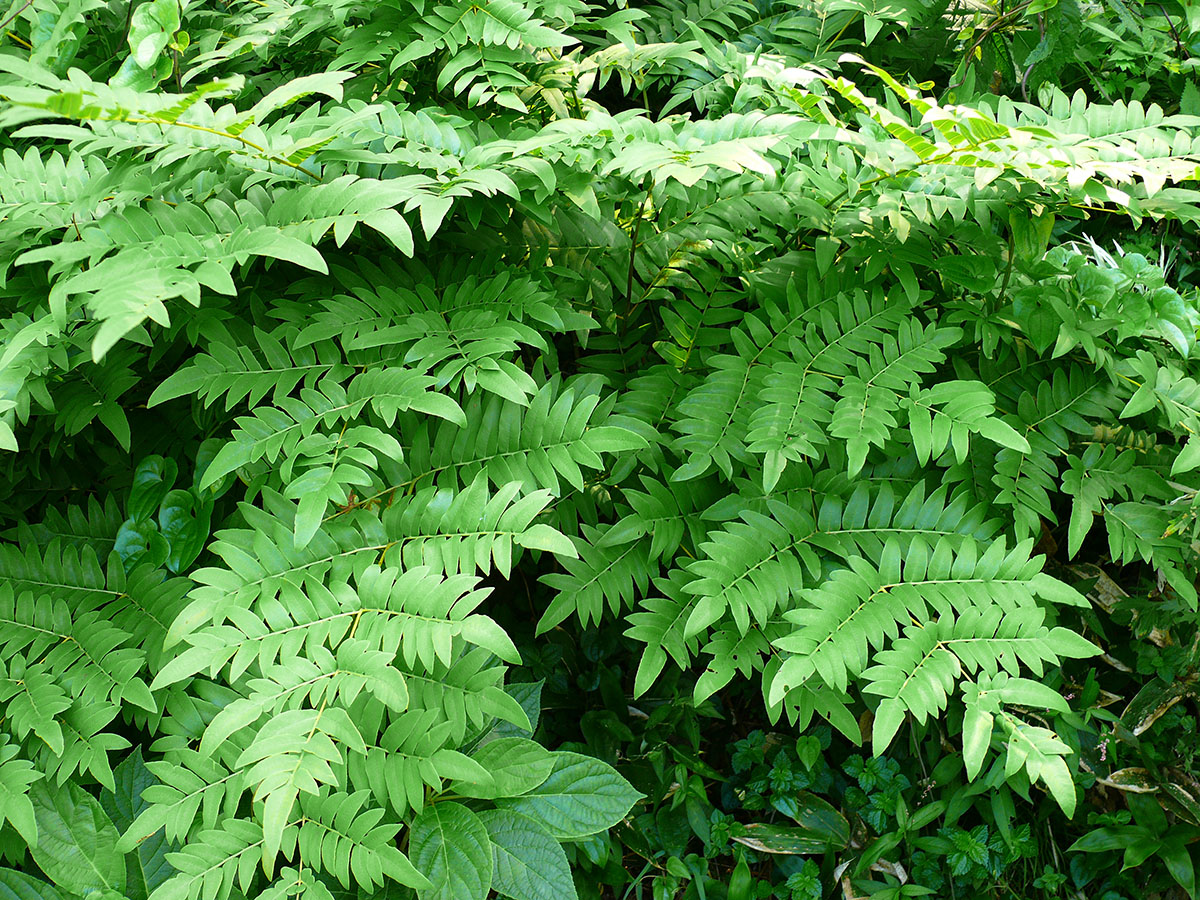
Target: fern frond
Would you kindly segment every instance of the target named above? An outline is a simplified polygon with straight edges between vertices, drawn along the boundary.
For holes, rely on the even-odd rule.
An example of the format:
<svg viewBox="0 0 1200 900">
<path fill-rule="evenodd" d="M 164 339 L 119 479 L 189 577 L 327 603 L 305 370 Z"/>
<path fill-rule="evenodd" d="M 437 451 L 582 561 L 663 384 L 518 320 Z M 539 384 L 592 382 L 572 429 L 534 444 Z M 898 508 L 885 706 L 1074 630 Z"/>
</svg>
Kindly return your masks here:
<svg viewBox="0 0 1200 900">
<path fill-rule="evenodd" d="M 425 880 L 396 845 L 395 837 L 401 825 L 384 821 L 385 810 L 367 807 L 368 791 L 349 793 L 332 791 L 327 794 L 306 795 L 301 798 L 300 809 L 304 817 L 294 833 L 285 833 L 285 855 L 290 859 L 293 839 L 302 860 L 319 861 L 320 868 L 334 877 L 344 888 L 366 890 L 383 886 L 390 880 L 419 887 Z"/>
<path fill-rule="evenodd" d="M 505 668 L 491 664 L 493 658 L 491 652 L 477 646 L 463 654 L 448 666 L 437 663 L 429 668 L 403 668 L 410 692 L 410 708 L 415 710 L 428 709 L 438 711 L 438 722 L 444 721 L 450 724 L 451 740 L 461 745 L 469 732 L 477 733 L 498 718 L 529 730 L 528 717 L 517 702 L 502 687 Z"/>
<path fill-rule="evenodd" d="M 174 612 L 179 582 L 164 583 L 160 574 L 137 568 L 129 581 L 115 554 L 110 559 L 107 577 L 90 547 L 81 553 L 52 541 L 42 553 L 31 547 L 24 556 L 16 547 L 6 546 L 0 560 L 4 570 L 0 579 L 0 659 L 21 654 L 29 664 L 40 661 L 53 668 L 61 684 L 69 687 L 70 695 L 87 705 L 104 706 L 129 702 L 151 713 L 158 709 L 140 674 L 146 669 L 147 652 L 158 652 L 152 640 L 147 640 L 154 631 L 154 621 L 139 623 L 134 631 L 144 643 L 119 625 L 145 609 L 163 616 Z"/>
<path fill-rule="evenodd" d="M 901 392 L 918 383 L 921 375 L 931 373 L 944 357 L 943 348 L 956 342 L 961 337 L 961 329 L 932 326 L 923 328 L 912 319 L 901 323 L 894 340 L 888 337 L 878 349 L 871 347 L 866 359 L 858 359 L 857 372 L 844 378 L 839 391 L 840 397 L 832 412 L 830 435 L 847 441 L 848 468 L 851 475 L 861 470 L 870 446 L 882 446 L 897 423 L 891 413 L 899 407 Z"/>
<path fill-rule="evenodd" d="M 690 23 L 717 40 L 729 40 L 750 22 L 758 17 L 758 11 L 753 3 L 748 0 L 660 0 L 646 7 L 647 18 L 637 26 L 650 42 L 668 42 L 677 41 L 688 34 L 686 24 Z"/>
<path fill-rule="evenodd" d="M 953 381 L 938 383 L 919 391 L 914 389 L 909 397 L 902 399 L 901 405 L 908 412 L 909 427 L 918 461 L 923 465 L 941 455 L 950 446 L 959 465 L 966 460 L 970 447 L 970 434 L 978 434 L 1017 452 L 1030 452 L 1029 442 L 995 414 L 994 396 L 987 386 L 978 381 Z"/>
<path fill-rule="evenodd" d="M 758 395 L 761 405 L 752 413 L 747 438 L 750 452 L 764 454 L 764 489 L 771 490 L 788 462 L 817 456 L 828 440 L 827 431 L 836 409 L 841 408 L 845 417 L 847 405 L 835 399 L 839 383 L 853 372 L 855 360 L 874 346 L 883 346 L 887 335 L 898 328 L 909 308 L 906 304 L 879 294 L 869 295 L 861 291 L 852 297 L 837 296 L 831 303 L 810 299 L 803 315 L 803 330 L 789 342 L 790 359 L 772 366 Z M 788 285 L 790 305 L 795 306 L 801 302 L 793 282 Z"/>
<path fill-rule="evenodd" d="M 684 569 L 673 569 L 666 577 L 654 579 L 654 584 L 662 596 L 650 596 L 642 600 L 638 610 L 626 616 L 629 626 L 625 635 L 645 645 L 635 677 L 634 696 L 642 696 L 660 675 L 669 658 L 681 669 L 686 668 L 698 651 L 699 636 L 685 637 L 685 627 L 694 607 L 694 599 L 683 589 L 695 577 Z"/>
<path fill-rule="evenodd" d="M 155 900 L 198 900 L 202 897 L 212 897 L 216 900 L 227 900 L 236 886 L 243 894 L 249 891 L 262 858 L 263 826 L 248 819 L 229 818 L 215 828 L 202 831 L 179 850 L 167 855 L 167 861 L 177 872 L 150 895 Z"/>
<path fill-rule="evenodd" d="M 864 692 L 885 698 L 878 714 L 880 721 L 875 730 L 875 746 L 882 750 L 893 738 L 887 731 L 896 714 L 911 713 L 919 724 L 942 711 L 964 673 L 994 676 L 1001 671 L 1016 677 L 1022 666 L 1041 676 L 1047 664 L 1056 666 L 1061 658 L 1093 653 L 1091 648 L 1066 629 L 1045 627 L 1039 610 L 1023 615 L 1006 614 L 998 607 L 967 609 L 955 619 L 943 616 L 924 628 L 906 625 L 903 636 L 875 657 L 875 664 L 864 672 Z"/>
<path fill-rule="evenodd" d="M 703 383 L 690 391 L 677 407 L 678 419 L 671 425 L 678 435 L 673 444 L 675 450 L 687 462 L 673 473 L 673 480 L 686 481 L 703 475 L 714 466 L 728 478 L 732 478 L 735 462 L 741 467 L 751 462 L 752 458 L 745 447 L 743 437 L 748 426 L 749 401 L 760 392 L 765 373 L 763 367 L 754 365 L 755 359 L 723 354 L 709 359 L 710 372 Z"/>
<path fill-rule="evenodd" d="M 397 815 L 403 815 L 410 809 L 418 813 L 424 808 L 429 790 L 440 792 L 447 781 L 463 777 L 476 782 L 489 780 L 491 775 L 463 754 L 451 748 L 453 725 L 431 709 L 410 710 L 394 717 L 381 734 L 367 739 L 367 753 L 348 755 L 349 772 L 356 781 L 367 785 L 377 802 L 389 805 Z"/>
<path fill-rule="evenodd" d="M 250 408 L 256 407 L 269 393 L 276 404 L 301 384 L 307 389 L 315 389 L 318 382 L 327 378 L 340 382 L 346 380 L 352 372 L 335 349 L 327 344 L 298 346 L 292 330 L 279 329 L 271 334 L 255 327 L 253 335 L 261 356 L 245 344 L 227 344 L 217 341 L 210 343 L 205 353 L 196 355 L 187 365 L 160 382 L 146 404 L 150 407 L 178 397 L 195 395 L 207 408 L 224 396 L 224 408 L 228 412 L 244 400 Z"/>
<path fill-rule="evenodd" d="M 61 545 L 52 541 L 44 548 L 39 548 L 34 544 L 19 546 L 11 544 L 0 544 L 0 580 L 14 592 L 9 598 L 10 603 L 26 591 L 42 594 L 50 593 L 74 607 L 91 609 L 118 595 L 120 590 L 108 587 L 108 576 L 114 574 L 115 557 L 109 554 L 107 574 L 94 548 L 86 544 L 81 546 Z"/>
<path fill-rule="evenodd" d="M 129 827 L 118 845 L 122 852 L 126 852 L 162 828 L 168 841 L 182 844 L 196 829 L 198 816 L 200 831 L 211 831 L 220 821 L 236 816 L 238 804 L 246 788 L 244 773 L 238 769 L 230 769 L 214 756 L 201 754 L 180 741 L 164 741 L 164 759 L 145 763 L 157 782 L 143 789 L 142 799 L 148 804 Z M 230 749 L 222 748 L 222 755 L 229 756 L 242 750 L 236 741 Z"/>
<path fill-rule="evenodd" d="M 10 743 L 7 735 L 0 735 L 0 807 L 3 817 L 30 846 L 37 844 L 37 825 L 33 804 L 27 795 L 29 786 L 40 777 L 30 762 L 19 757 L 20 746 Z"/>
<path fill-rule="evenodd" d="M 771 652 L 771 639 L 783 631 L 778 625 L 764 629 L 752 627 L 744 633 L 735 628 L 719 629 L 701 650 L 709 659 L 705 668 L 697 680 L 694 695 L 695 702 L 700 703 L 730 683 L 737 674 L 747 678 L 762 669 L 764 660 Z"/>
<path fill-rule="evenodd" d="M 300 793 L 317 794 L 320 785 L 336 785 L 340 782 L 332 766 L 342 767 L 344 760 L 340 746 L 365 752 L 364 741 L 344 708 L 335 706 L 319 710 L 303 709 L 289 710 L 274 716 L 261 727 L 234 765 L 244 769 L 247 784 L 254 787 L 254 801 L 263 801 L 262 820 L 262 846 L 264 867 L 269 869 L 282 844 L 284 833 Z"/>
<path fill-rule="evenodd" d="M 155 676 L 155 688 L 164 687 L 205 670 L 214 675 L 229 664 L 233 681 L 255 664 L 262 672 L 279 661 L 282 666 L 303 645 L 311 654 L 326 646 L 327 671 L 337 675 L 343 671 L 333 658 L 353 630 L 355 645 L 365 652 L 401 653 L 405 666 L 452 664 L 457 655 L 456 638 L 473 643 L 510 662 L 519 659 L 514 646 L 501 629 L 487 616 L 471 614 L 488 592 L 477 589 L 478 579 L 467 575 L 444 577 L 422 566 L 401 570 L 367 565 L 354 572 L 357 590 L 335 593 L 311 575 L 302 592 L 296 584 L 274 588 L 289 599 L 293 608 L 283 619 L 275 609 L 275 590 L 261 591 L 259 580 L 253 580 L 240 602 L 225 592 L 215 610 L 211 600 L 223 574 L 219 569 L 212 572 L 214 584 L 196 589 L 193 601 L 174 624 L 169 637 L 171 645 L 182 639 L 192 645 L 169 661 Z M 389 672 L 381 672 L 378 683 L 381 696 L 389 696 L 403 690 Z M 303 658 L 299 665 L 315 665 Z M 301 677 L 296 683 L 314 683 Z M 236 625 L 223 624 L 227 617 Z"/>
<path fill-rule="evenodd" d="M 61 785 L 84 774 L 109 790 L 115 790 L 114 774 L 110 762 L 110 753 L 129 748 L 130 740 L 118 734 L 104 731 L 121 710 L 114 704 L 85 704 L 76 699 L 72 705 L 58 720 L 63 729 L 64 749 L 62 754 L 57 756 L 49 746 L 40 746 L 35 758 L 35 767 L 49 779 L 53 779 L 56 785 Z"/>
<path fill-rule="evenodd" d="M 731 523 L 709 534 L 710 540 L 699 547 L 700 557 L 684 567 L 698 577 L 684 586 L 684 591 L 698 597 L 684 629 L 684 638 L 697 635 L 727 614 L 732 616 L 740 634 L 745 635 L 749 631 L 751 616 L 760 628 L 776 613 L 788 596 L 806 582 L 805 570 L 811 579 L 818 577 L 821 570 L 820 560 L 809 543 L 816 529 L 816 523 L 804 512 L 775 501 L 768 501 L 769 516 L 748 512 L 742 515 L 743 522 Z"/>
<path fill-rule="evenodd" d="M 238 425 L 230 442 L 223 446 L 205 472 L 200 488 L 204 490 L 238 468 L 263 460 L 273 463 L 294 453 L 302 440 L 312 435 L 318 427 L 331 425 L 355 417 L 367 403 L 366 398 L 351 400 L 342 385 L 326 379 L 315 389 L 302 389 L 299 398 L 281 397 L 277 406 L 259 407 L 250 415 L 236 419 Z"/>
<path fill-rule="evenodd" d="M 899 543 L 888 542 L 878 565 L 852 559 L 848 569 L 837 570 L 822 587 L 803 592 L 804 605 L 784 613 L 783 618 L 799 627 L 773 644 L 791 654 L 779 668 L 770 687 L 770 702 L 777 703 L 791 690 L 812 680 L 844 693 L 852 678 L 866 677 L 889 701 L 876 722 L 876 747 L 887 747 L 906 710 L 917 711 L 919 719 L 941 709 L 961 665 L 994 673 L 1002 665 L 1011 671 L 1020 662 L 1040 673 L 1043 660 L 1078 651 L 1084 656 L 1094 652 L 1086 642 L 1061 629 L 1053 633 L 1041 627 L 1043 612 L 1034 604 L 1037 596 L 1059 603 L 1083 603 L 1073 591 L 1040 571 L 1040 559 L 1030 558 L 1031 540 L 1008 550 L 1003 541 L 994 541 L 983 552 L 973 540 L 954 546 L 944 539 L 932 548 L 921 540 L 910 544 L 902 561 Z M 906 628 L 902 637 L 899 627 L 913 621 L 943 623 Z M 866 670 L 873 658 L 877 668 Z"/>
<path fill-rule="evenodd" d="M 1056 369 L 1050 381 L 1041 381 L 1035 391 L 1024 390 L 1017 399 L 1017 421 L 1012 423 L 1018 434 L 1025 438 L 1031 449 L 1027 454 L 1005 446 L 998 451 L 992 481 L 998 489 L 995 502 L 1013 507 L 1019 537 L 1040 532 L 1039 517 L 1055 523 L 1056 518 L 1050 503 L 1050 492 L 1056 488 L 1059 474 L 1057 460 L 1070 445 L 1070 435 L 1090 435 L 1093 430 L 1086 417 L 1109 418 L 1115 411 L 1118 400 L 1108 384 L 1087 377 L 1081 368 L 1073 366 L 1068 369 Z"/>
<path fill-rule="evenodd" d="M 136 167 L 118 164 L 112 169 L 95 155 L 48 153 L 43 157 L 32 145 L 22 156 L 11 148 L 5 150 L 0 168 L 0 241 L 7 247 L 24 249 L 37 244 L 48 235 L 79 225 L 85 225 L 113 210 L 135 204 L 151 193 L 151 182 Z M 1 282 L 17 252 L 6 254 L 0 274 Z"/>
<path fill-rule="evenodd" d="M 562 556 L 575 557 L 576 549 L 564 535 L 548 524 L 532 522 L 552 500 L 549 491 L 535 491 L 518 498 L 522 491 L 521 482 L 511 482 L 489 497 L 486 478 L 480 475 L 469 485 L 457 493 L 445 489 L 427 488 L 395 500 L 382 515 L 381 522 L 386 539 L 383 558 L 407 568 L 423 565 L 450 575 L 479 571 L 487 575 L 494 565 L 501 575 L 508 578 L 522 548 L 552 551 Z"/>
<path fill-rule="evenodd" d="M 1029 565 L 1029 543 L 1009 551 L 1001 540 L 992 543 L 980 558 L 975 544 L 963 543 L 957 556 L 948 541 L 941 541 L 932 550 L 923 542 L 910 543 L 901 572 L 899 543 L 888 542 L 878 566 L 859 560 L 850 560 L 850 567 L 833 573 L 824 586 L 803 593 L 804 605 L 784 614 L 785 619 L 801 627 L 775 643 L 779 648 L 797 654 L 781 668 L 780 679 L 789 686 L 802 683 L 814 675 L 835 689 L 845 692 L 849 678 L 859 676 L 868 663 L 868 646 L 880 651 L 887 640 L 898 638 L 897 626 L 911 619 L 928 620 L 931 608 L 945 615 L 975 605 L 983 607 L 998 604 L 1010 610 L 1032 606 L 1034 594 L 1027 582 L 1039 571 Z"/>
<path fill-rule="evenodd" d="M 7 728 L 20 740 L 32 733 L 56 755 L 61 757 L 65 748 L 63 731 L 58 717 L 72 706 L 72 700 L 44 664 L 27 665 L 22 655 L 12 655 L 6 671 L 4 663 L 0 660 L 0 701 L 6 704 Z"/>
<path fill-rule="evenodd" d="M 498 396 L 473 396 L 464 407 L 468 422 L 467 428 L 413 422 L 412 447 L 407 458 L 408 484 L 419 485 L 426 479 L 449 488 L 468 483 L 482 471 L 495 486 L 519 480 L 526 490 L 548 489 L 555 497 L 563 494 L 561 479 L 577 490 L 584 489 L 583 469 L 602 470 L 605 464 L 599 453 L 644 449 L 648 441 L 627 426 L 612 421 L 611 411 L 617 395 L 601 398 L 598 379 L 582 378 L 561 386 L 555 379 L 541 387 L 526 408 Z"/>
<path fill-rule="evenodd" d="M 989 508 L 962 491 L 952 495 L 945 484 L 928 493 L 924 482 L 918 482 L 904 495 L 898 496 L 890 481 L 884 480 L 874 491 L 868 485 L 856 486 L 847 494 L 842 490 L 831 490 L 822 499 L 817 516 L 819 534 L 814 537 L 814 544 L 848 562 L 858 555 L 878 564 L 888 543 L 894 540 L 905 554 L 915 540 L 932 545 L 946 543 L 955 548 L 964 542 L 991 542 L 1003 526 Z"/>
<path fill-rule="evenodd" d="M 583 624 L 600 623 L 606 606 L 613 615 L 619 615 L 622 610 L 634 606 L 638 597 L 646 592 L 651 577 L 658 574 L 659 566 L 650 556 L 645 541 L 605 543 L 614 526 L 604 529 L 581 525 L 581 539 L 575 543 L 579 554 L 577 560 L 563 560 L 564 573 L 547 573 L 540 580 L 555 592 L 554 597 L 538 622 L 537 630 L 540 635 L 573 615 Z"/>
</svg>

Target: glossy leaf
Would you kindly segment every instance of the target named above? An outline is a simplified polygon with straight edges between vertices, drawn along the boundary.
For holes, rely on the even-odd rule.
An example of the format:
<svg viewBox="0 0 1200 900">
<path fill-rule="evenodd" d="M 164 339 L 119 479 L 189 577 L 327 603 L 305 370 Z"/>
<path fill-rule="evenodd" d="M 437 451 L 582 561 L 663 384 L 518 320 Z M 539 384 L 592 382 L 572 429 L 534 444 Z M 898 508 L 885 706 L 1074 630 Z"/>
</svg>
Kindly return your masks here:
<svg viewBox="0 0 1200 900">
<path fill-rule="evenodd" d="M 571 900 L 577 895 L 566 855 L 559 843 L 534 821 L 515 812 L 495 809 L 482 811 L 479 816 L 487 830 L 492 846 L 494 878 L 492 886 L 497 893 L 518 900 Z"/>
<path fill-rule="evenodd" d="M 417 893 L 421 900 L 483 900 L 493 882 L 493 859 L 488 831 L 475 813 L 463 805 L 448 801 L 428 805 L 412 823 L 408 855 L 418 871 L 430 881 L 432 886 Z"/>
<path fill-rule="evenodd" d="M 553 755 L 554 765 L 549 775 L 539 786 L 520 797 L 497 800 L 500 807 L 526 816 L 545 828 L 552 836 L 561 839 L 582 838 L 611 827 L 621 821 L 641 796 L 610 766 L 596 759 L 571 752 L 559 751 Z"/>
<path fill-rule="evenodd" d="M 99 802 L 72 782 L 57 789 L 38 781 L 30 790 L 38 827 L 38 844 L 30 850 L 34 860 L 58 888 L 80 895 L 93 891 L 112 891 L 123 894 L 126 886 L 126 869 L 124 856 L 116 852 L 118 832 Z"/>
<path fill-rule="evenodd" d="M 115 791 L 103 791 L 98 799 L 119 833 L 125 833 L 150 804 L 143 796 L 145 790 L 160 783 L 146 767 L 139 746 L 114 768 Z M 164 830 L 160 829 L 137 844 L 136 849 L 126 855 L 126 896 L 131 900 L 145 900 L 175 871 L 165 859 L 171 847 L 166 838 Z"/>
<path fill-rule="evenodd" d="M 544 783 L 555 767 L 555 756 L 533 741 L 518 737 L 504 737 L 486 743 L 475 752 L 472 758 L 492 776 L 491 784 L 474 784 L 467 782 L 455 782 L 455 791 L 465 796 L 483 799 L 511 798 L 529 793 Z"/>
</svg>

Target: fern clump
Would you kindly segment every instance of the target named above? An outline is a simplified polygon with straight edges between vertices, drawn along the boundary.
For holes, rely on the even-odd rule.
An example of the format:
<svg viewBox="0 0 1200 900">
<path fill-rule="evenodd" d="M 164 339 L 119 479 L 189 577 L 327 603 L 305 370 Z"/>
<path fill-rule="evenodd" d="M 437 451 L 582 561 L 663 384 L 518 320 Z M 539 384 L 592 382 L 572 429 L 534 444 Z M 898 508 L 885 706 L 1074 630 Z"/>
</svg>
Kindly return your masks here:
<svg viewBox="0 0 1200 900">
<path fill-rule="evenodd" d="M 513 672 L 538 634 L 588 625 L 623 637 L 638 655 L 625 688 L 636 699 L 685 669 L 695 703 L 749 682 L 777 727 L 804 731 L 820 720 L 877 754 L 936 730 L 977 785 L 1044 789 L 1069 817 L 1080 801 L 1079 724 L 1056 673 L 1100 652 L 1069 559 L 1089 555 L 1151 570 L 1171 603 L 1195 611 L 1194 550 L 1179 514 L 1200 488 L 1197 294 L 1143 255 L 1106 252 L 1099 222 L 1118 219 L 1188 228 L 1200 215 L 1194 121 L 1149 104 L 1093 101 L 1053 89 L 1057 44 L 1033 59 L 1039 104 L 990 95 L 943 97 L 847 50 L 846 28 L 939 39 L 941 12 L 835 3 L 829 13 L 768 2 L 605 4 L 524 0 L 376 4 L 257 2 L 220 11 L 160 0 L 128 7 L 32 0 L 5 19 L 16 42 L 0 51 L 0 440 L 6 525 L 0 550 L 0 885 L 5 891 L 54 899 L 97 892 L 139 900 L 415 896 L 424 900 L 575 897 L 572 862 L 598 859 L 594 836 L 623 822 L 642 795 L 606 760 L 537 742 L 541 683 Z"/>
</svg>

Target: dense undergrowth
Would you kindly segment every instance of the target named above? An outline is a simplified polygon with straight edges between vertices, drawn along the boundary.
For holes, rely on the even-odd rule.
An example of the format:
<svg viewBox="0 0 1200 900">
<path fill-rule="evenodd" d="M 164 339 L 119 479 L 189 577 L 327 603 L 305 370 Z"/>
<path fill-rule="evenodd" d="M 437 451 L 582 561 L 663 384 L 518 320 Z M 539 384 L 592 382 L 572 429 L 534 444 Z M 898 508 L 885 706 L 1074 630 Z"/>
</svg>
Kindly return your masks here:
<svg viewBox="0 0 1200 900">
<path fill-rule="evenodd" d="M 247 900 L 665 898 L 1195 898 L 1200 815 L 1196 554 L 1200 509 L 1200 280 L 1195 255 L 1200 205 L 1200 7 L 1188 2 L 829 0 L 12 0 L 0 21 L 0 510 L 0 900 Z"/>
</svg>

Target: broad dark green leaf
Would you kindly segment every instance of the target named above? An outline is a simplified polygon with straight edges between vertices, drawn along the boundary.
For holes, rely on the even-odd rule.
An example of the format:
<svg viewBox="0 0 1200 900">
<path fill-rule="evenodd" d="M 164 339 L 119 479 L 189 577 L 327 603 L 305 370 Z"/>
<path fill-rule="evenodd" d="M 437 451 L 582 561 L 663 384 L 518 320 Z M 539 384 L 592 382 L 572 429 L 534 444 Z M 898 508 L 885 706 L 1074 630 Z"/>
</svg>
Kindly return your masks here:
<svg viewBox="0 0 1200 900">
<path fill-rule="evenodd" d="M 485 740 L 490 741 L 501 737 L 512 736 L 531 738 L 538 725 L 541 709 L 541 697 L 544 680 L 533 682 L 518 682 L 505 685 L 505 691 L 517 701 L 525 712 L 532 728 L 527 730 L 505 720 L 498 720 Z"/>
<path fill-rule="evenodd" d="M 781 810 L 815 839 L 822 841 L 828 846 L 834 849 L 843 849 L 849 844 L 850 834 L 850 826 L 845 816 L 826 800 L 808 791 L 798 791 L 787 796 L 785 804 L 776 804 L 776 808 Z"/>
<path fill-rule="evenodd" d="M 70 900 L 71 895 L 46 882 L 23 873 L 7 868 L 0 868 L 0 900 Z"/>
<path fill-rule="evenodd" d="M 170 546 L 167 539 L 160 531 L 155 521 L 151 519 L 140 521 L 130 519 L 123 523 L 115 539 L 114 548 L 125 564 L 130 569 L 142 563 L 155 567 L 161 566 L 167 559 L 170 553 Z"/>
<path fill-rule="evenodd" d="M 450 800 L 427 805 L 412 823 L 408 855 L 417 870 L 432 882 L 432 887 L 417 893 L 421 900 L 483 900 L 492 884 L 493 864 L 488 833 L 478 816 L 465 806 Z"/>
<path fill-rule="evenodd" d="M 141 522 L 154 516 L 161 503 L 173 486 L 178 474 L 178 467 L 175 459 L 152 455 L 142 459 L 135 470 L 127 506 L 127 511 L 130 518 L 136 522 Z"/>
<path fill-rule="evenodd" d="M 38 828 L 38 845 L 30 851 L 34 860 L 57 887 L 81 895 L 94 891 L 112 890 L 122 894 L 126 886 L 126 867 L 124 857 L 116 851 L 118 832 L 98 801 L 72 782 L 59 786 L 48 785 L 44 779 L 31 786 L 30 797 L 34 805 Z"/>
<path fill-rule="evenodd" d="M 830 846 L 828 841 L 804 828 L 755 823 L 736 827 L 730 836 L 734 841 L 759 852 L 784 855 L 804 855 L 825 853 Z"/>
<path fill-rule="evenodd" d="M 554 766 L 549 776 L 536 788 L 522 797 L 501 799 L 496 802 L 502 807 L 525 815 L 544 827 L 550 834 L 559 839 L 581 838 L 609 828 L 621 821 L 641 796 L 615 769 L 600 760 L 570 752 L 559 751 L 554 753 Z"/>
<path fill-rule="evenodd" d="M 519 796 L 533 790 L 546 781 L 555 765 L 555 756 L 535 742 L 522 737 L 503 737 L 485 744 L 472 754 L 472 758 L 493 776 L 490 784 L 477 784 L 469 782 L 455 782 L 454 790 L 462 795 L 482 799 L 491 799 Z"/>
<path fill-rule="evenodd" d="M 560 844 L 533 820 L 511 811 L 494 809 L 481 812 L 478 817 L 486 827 L 492 846 L 494 875 L 492 887 L 497 893 L 519 900 L 574 900 L 576 892 L 567 858 Z"/>
<path fill-rule="evenodd" d="M 212 507 L 212 500 L 200 500 L 192 490 L 173 490 L 165 496 L 159 515 L 160 530 L 171 548 L 165 562 L 171 572 L 180 573 L 194 561 L 209 538 Z"/>
<path fill-rule="evenodd" d="M 99 802 L 119 832 L 124 833 L 150 804 L 143 797 L 143 790 L 159 783 L 145 765 L 140 747 L 136 747 L 113 771 L 116 791 L 102 791 Z M 126 894 L 129 900 L 144 900 L 175 871 L 164 858 L 171 848 L 166 839 L 164 830 L 160 829 L 138 844 L 134 850 L 126 855 Z"/>
</svg>

